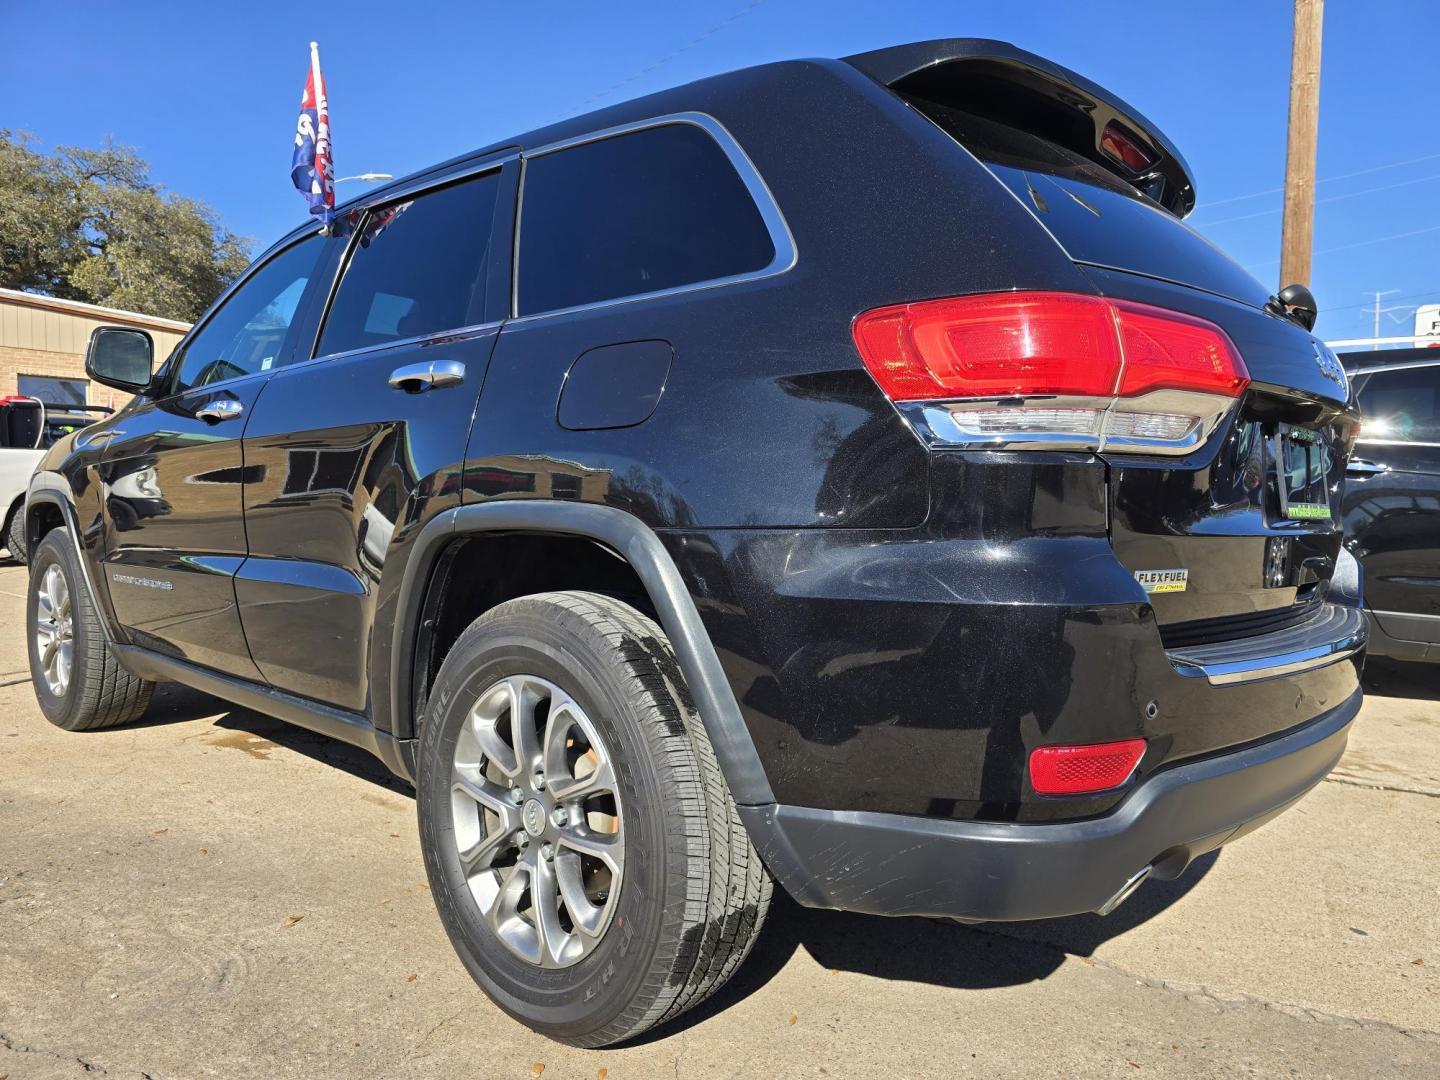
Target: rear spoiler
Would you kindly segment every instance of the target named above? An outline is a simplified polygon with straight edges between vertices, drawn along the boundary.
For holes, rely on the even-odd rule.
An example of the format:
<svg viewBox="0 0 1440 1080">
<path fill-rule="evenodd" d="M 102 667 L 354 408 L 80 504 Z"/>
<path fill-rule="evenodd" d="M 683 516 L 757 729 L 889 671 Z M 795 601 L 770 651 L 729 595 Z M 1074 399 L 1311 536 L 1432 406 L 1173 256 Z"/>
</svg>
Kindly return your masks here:
<svg viewBox="0 0 1440 1080">
<path fill-rule="evenodd" d="M 845 57 L 845 61 L 903 97 L 948 98 L 958 107 L 992 116 L 999 121 L 1030 131 L 1096 163 L 1155 200 L 1178 217 L 1185 217 L 1195 206 L 1195 186 L 1190 167 L 1169 139 L 1136 109 L 1073 71 L 1002 41 L 972 38 L 951 38 L 901 45 Z M 1138 145 L 1151 159 L 1140 169 L 1133 168 L 1101 146 L 1107 127 L 1126 141 Z M 1033 124 L 1017 117 L 1017 111 L 1033 118 Z M 1036 108 L 1016 110 L 1029 100 Z"/>
</svg>

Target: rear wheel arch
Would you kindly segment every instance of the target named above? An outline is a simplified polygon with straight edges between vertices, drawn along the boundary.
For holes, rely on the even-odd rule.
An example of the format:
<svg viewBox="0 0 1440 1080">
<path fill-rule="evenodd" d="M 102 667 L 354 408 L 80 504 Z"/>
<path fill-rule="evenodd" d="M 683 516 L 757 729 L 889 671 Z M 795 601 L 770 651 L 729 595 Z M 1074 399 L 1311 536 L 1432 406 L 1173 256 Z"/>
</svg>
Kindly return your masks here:
<svg viewBox="0 0 1440 1080">
<path fill-rule="evenodd" d="M 374 671 L 386 684 L 373 687 L 375 705 L 389 714 L 389 728 L 401 740 L 416 737 L 424 703 L 425 678 L 439 665 L 427 653 L 444 616 L 436 616 L 451 572 L 467 541 L 504 537 L 558 546 L 576 542 L 616 562 L 609 580 L 592 589 L 622 599 L 660 624 L 670 641 L 736 804 L 773 804 L 774 796 L 722 666 L 677 567 L 654 531 L 633 515 L 609 506 L 548 500 L 508 500 L 452 509 L 431 520 L 416 537 L 399 588 L 387 658 Z M 496 603 L 556 586 L 536 577 L 533 589 L 499 588 Z M 484 611 L 471 608 L 455 618 L 466 625 Z M 626 590 L 639 587 L 641 595 L 626 595 Z"/>
</svg>

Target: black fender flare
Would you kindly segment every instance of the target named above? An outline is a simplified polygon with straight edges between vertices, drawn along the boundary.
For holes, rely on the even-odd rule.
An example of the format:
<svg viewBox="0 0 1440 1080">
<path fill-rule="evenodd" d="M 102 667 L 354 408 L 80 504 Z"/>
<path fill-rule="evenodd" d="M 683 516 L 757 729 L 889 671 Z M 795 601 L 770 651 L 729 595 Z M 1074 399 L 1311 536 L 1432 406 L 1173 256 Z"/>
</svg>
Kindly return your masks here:
<svg viewBox="0 0 1440 1080">
<path fill-rule="evenodd" d="M 655 532 L 631 514 L 606 505 L 550 500 L 513 499 L 458 507 L 437 515 L 421 528 L 405 565 L 396 605 L 389 661 L 382 669 L 388 674 L 388 700 L 375 700 L 374 705 L 388 709 L 391 731 L 400 738 L 414 737 L 412 709 L 415 648 L 422 608 L 440 552 L 449 541 L 468 534 L 501 531 L 563 534 L 591 538 L 621 556 L 638 575 L 675 652 L 735 803 L 756 806 L 774 803 L 774 796 L 748 729 L 712 643 L 680 573 Z"/>
<path fill-rule="evenodd" d="M 35 508 L 41 504 L 53 505 L 59 509 L 62 519 L 74 545 L 86 587 L 99 612 L 101 626 L 111 643 L 125 640 L 118 630 L 118 621 L 111 605 L 108 589 L 99 588 L 76 510 L 74 492 L 67 478 L 61 473 L 44 470 L 35 473 L 31 478 L 22 512 L 25 516 L 26 541 L 32 555 L 35 547 Z"/>
</svg>

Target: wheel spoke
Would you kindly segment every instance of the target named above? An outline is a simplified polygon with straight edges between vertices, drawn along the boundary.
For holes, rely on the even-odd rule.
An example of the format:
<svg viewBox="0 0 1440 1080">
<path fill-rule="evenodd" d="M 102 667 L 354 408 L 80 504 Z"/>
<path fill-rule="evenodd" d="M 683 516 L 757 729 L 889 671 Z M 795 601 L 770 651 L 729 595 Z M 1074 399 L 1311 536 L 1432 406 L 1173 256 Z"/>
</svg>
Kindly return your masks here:
<svg viewBox="0 0 1440 1080">
<path fill-rule="evenodd" d="M 455 788 L 486 808 L 501 816 L 503 820 L 514 821 L 516 808 L 509 796 L 508 790 L 481 776 L 472 776 L 457 765 L 452 771 L 452 782 Z"/>
<path fill-rule="evenodd" d="M 496 855 L 506 850 L 513 842 L 513 830 L 498 828 L 486 834 L 478 842 L 459 852 L 462 871 L 467 879 L 478 872 L 491 869 Z"/>
<path fill-rule="evenodd" d="M 623 866 L 623 847 L 619 833 L 606 836 L 592 832 L 586 827 L 570 827 L 560 830 L 558 839 L 561 846 L 579 854 L 591 856 L 600 860 L 608 866 L 613 874 L 618 874 Z"/>
<path fill-rule="evenodd" d="M 498 727 L 502 718 L 510 714 L 513 728 L 513 716 L 507 684 L 498 684 L 483 695 L 473 708 L 468 719 L 470 730 L 486 760 L 508 777 L 514 778 L 519 776 L 521 770 L 514 750 L 501 733 Z"/>
<path fill-rule="evenodd" d="M 543 688 L 527 677 L 515 676 L 506 680 L 505 684 L 509 691 L 511 717 L 510 728 L 514 753 L 522 771 L 528 774 L 540 766 L 541 751 L 534 721 L 535 708 L 541 699 Z"/>
<path fill-rule="evenodd" d="M 601 757 L 592 771 L 578 778 L 572 775 L 562 775 L 549 781 L 551 791 L 557 800 L 564 801 L 587 798 L 598 793 L 614 791 L 615 783 L 612 769 L 608 760 Z"/>
<path fill-rule="evenodd" d="M 527 891 L 533 892 L 535 856 L 533 847 L 522 855 L 521 859 L 507 871 L 502 873 L 503 881 L 492 905 L 486 914 L 492 929 L 503 942 L 524 959 L 540 965 L 544 958 L 544 951 L 534 926 L 520 914 L 519 903 Z"/>
<path fill-rule="evenodd" d="M 531 895 L 532 905 L 544 950 L 544 966 L 560 966 L 568 961 L 572 936 L 565 931 L 560 922 L 559 907 L 560 897 L 555 875 L 555 868 L 552 862 L 542 857 L 536 860 L 531 879 Z"/>
<path fill-rule="evenodd" d="M 554 859 L 555 875 L 561 896 L 574 924 L 589 937 L 597 938 L 602 928 L 605 912 L 604 905 L 595 905 L 585 893 L 582 861 L 579 855 L 570 851 L 560 851 Z"/>
</svg>

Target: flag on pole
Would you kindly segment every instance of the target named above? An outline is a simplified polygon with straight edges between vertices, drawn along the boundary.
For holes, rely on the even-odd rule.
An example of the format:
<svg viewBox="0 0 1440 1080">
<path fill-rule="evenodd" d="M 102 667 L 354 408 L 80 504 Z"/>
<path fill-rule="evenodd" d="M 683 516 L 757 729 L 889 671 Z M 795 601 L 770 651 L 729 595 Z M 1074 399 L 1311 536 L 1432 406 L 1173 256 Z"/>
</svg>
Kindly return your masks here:
<svg viewBox="0 0 1440 1080">
<path fill-rule="evenodd" d="M 326 226 L 332 219 L 335 202 L 327 96 L 321 73 L 317 42 L 310 42 L 310 68 L 302 99 L 292 160 L 291 181 L 309 203 L 310 213 L 317 216 Z"/>
</svg>

